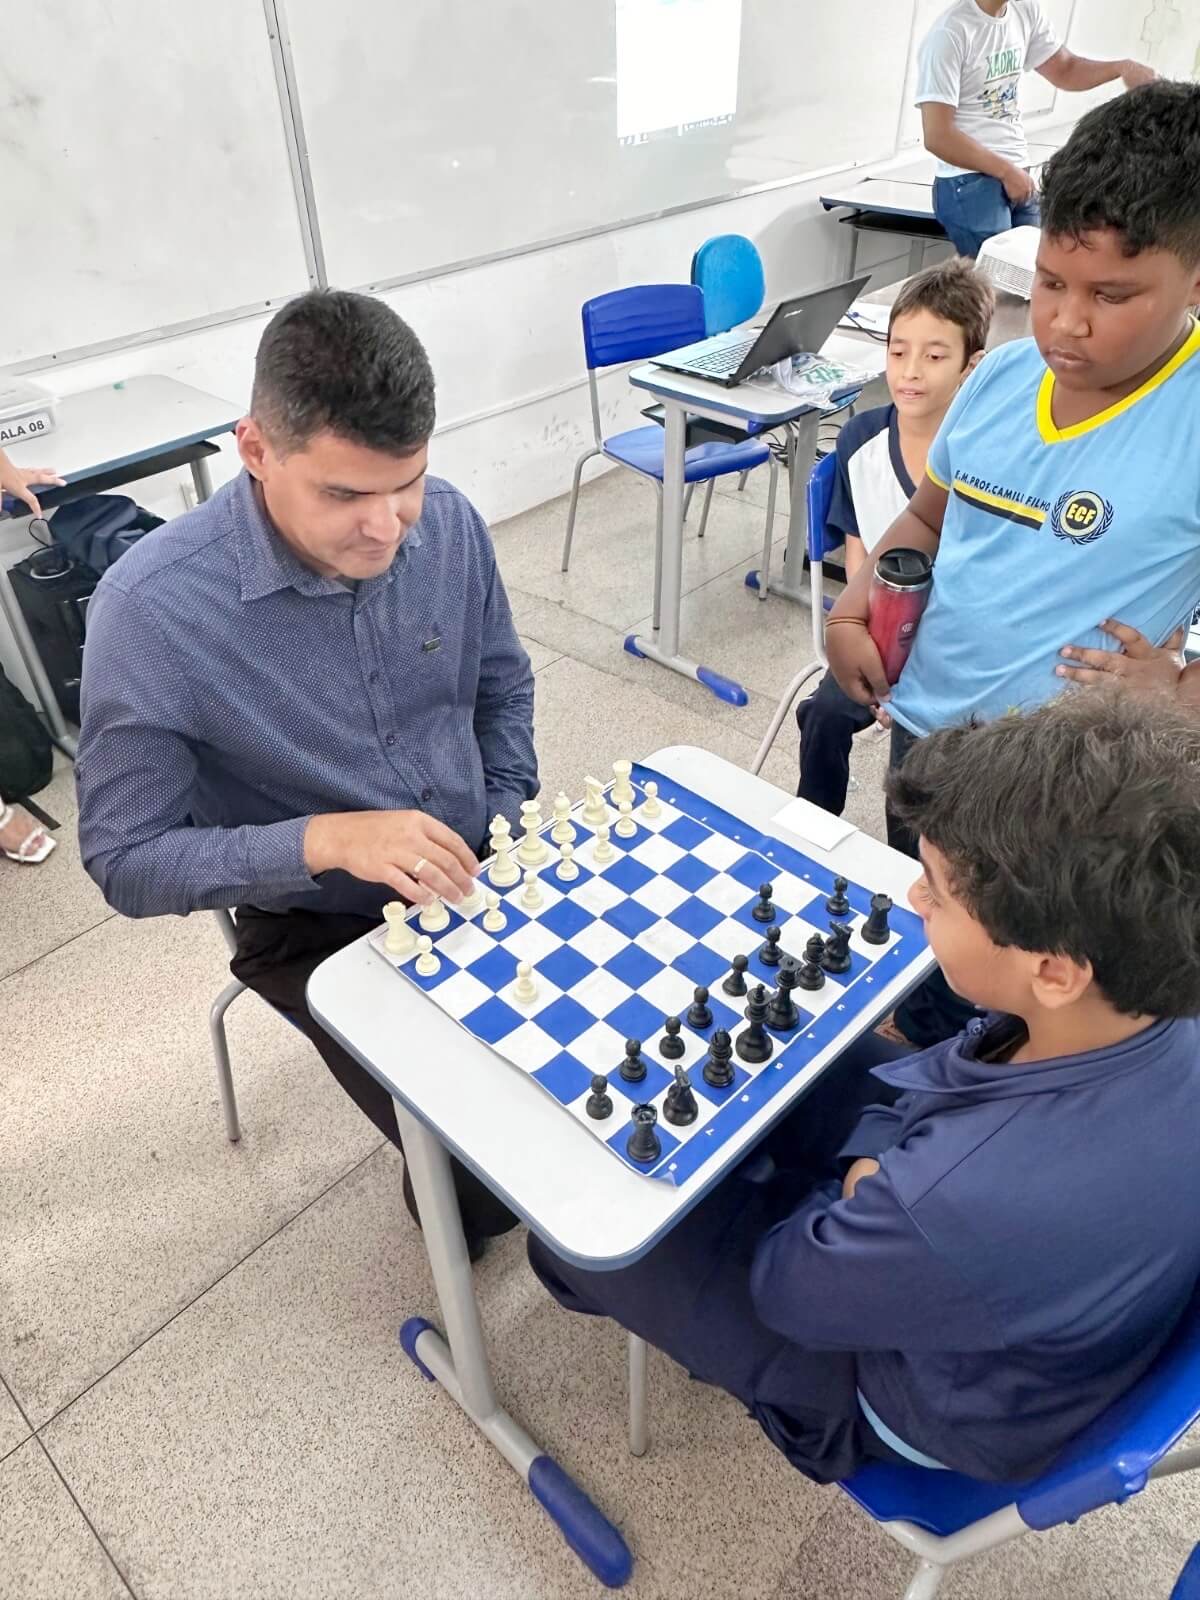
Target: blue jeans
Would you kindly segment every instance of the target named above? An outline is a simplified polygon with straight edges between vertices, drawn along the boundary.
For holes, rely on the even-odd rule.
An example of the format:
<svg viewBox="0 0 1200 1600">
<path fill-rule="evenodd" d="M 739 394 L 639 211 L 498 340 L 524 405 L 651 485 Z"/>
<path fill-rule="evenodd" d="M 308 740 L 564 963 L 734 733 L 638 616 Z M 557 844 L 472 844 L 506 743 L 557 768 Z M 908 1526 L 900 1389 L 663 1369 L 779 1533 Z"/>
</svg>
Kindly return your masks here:
<svg viewBox="0 0 1200 1600">
<path fill-rule="evenodd" d="M 960 255 L 975 258 L 985 242 L 997 234 L 1019 226 L 1036 225 L 1040 222 L 1040 208 L 1036 198 L 1016 206 L 1011 202 L 1000 180 L 981 173 L 970 173 L 954 177 L 935 179 L 933 189 L 934 213 Z"/>
</svg>

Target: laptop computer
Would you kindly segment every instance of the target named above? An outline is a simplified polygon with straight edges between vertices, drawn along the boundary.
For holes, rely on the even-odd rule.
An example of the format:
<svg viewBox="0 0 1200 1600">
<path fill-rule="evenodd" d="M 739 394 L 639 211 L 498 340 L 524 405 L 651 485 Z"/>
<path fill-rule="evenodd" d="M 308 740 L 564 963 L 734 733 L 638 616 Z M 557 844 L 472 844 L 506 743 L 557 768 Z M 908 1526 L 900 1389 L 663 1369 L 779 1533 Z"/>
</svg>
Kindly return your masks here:
<svg viewBox="0 0 1200 1600">
<path fill-rule="evenodd" d="M 652 358 L 654 365 L 732 388 L 759 370 L 792 355 L 818 352 L 869 280 L 868 275 L 820 291 L 782 301 L 763 328 L 754 330 L 734 330 Z"/>
</svg>

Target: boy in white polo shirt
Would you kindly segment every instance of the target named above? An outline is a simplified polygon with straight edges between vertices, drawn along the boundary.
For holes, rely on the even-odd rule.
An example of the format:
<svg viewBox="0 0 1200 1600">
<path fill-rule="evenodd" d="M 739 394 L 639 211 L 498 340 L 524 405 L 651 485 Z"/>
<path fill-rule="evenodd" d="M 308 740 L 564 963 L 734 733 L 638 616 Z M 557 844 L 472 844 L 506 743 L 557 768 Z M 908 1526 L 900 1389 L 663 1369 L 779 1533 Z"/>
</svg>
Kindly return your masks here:
<svg viewBox="0 0 1200 1600">
<path fill-rule="evenodd" d="M 937 160 L 934 188 L 934 213 L 959 253 L 974 258 L 988 238 L 1011 228 L 1038 222 L 1039 212 L 1019 106 L 1020 77 L 1035 70 L 1060 90 L 1084 91 L 1121 78 L 1129 89 L 1153 79 L 1152 70 L 1132 60 L 1097 61 L 1077 56 L 1061 45 L 1037 0 L 957 0 L 934 24 L 920 46 L 916 102 L 921 109 L 925 147 Z"/>
<path fill-rule="evenodd" d="M 927 452 L 960 385 L 983 357 L 995 301 L 990 286 L 965 260 L 955 258 L 920 273 L 905 283 L 894 303 L 889 320 L 886 376 L 892 403 L 860 413 L 843 427 L 836 446 L 837 472 L 826 527 L 844 537 L 846 577 L 853 578 L 884 533 L 907 506 L 925 472 Z M 839 816 L 845 807 L 853 736 L 875 722 L 872 710 L 851 700 L 828 672 L 813 695 L 800 703 L 796 714 L 801 738 L 799 796 Z"/>
</svg>

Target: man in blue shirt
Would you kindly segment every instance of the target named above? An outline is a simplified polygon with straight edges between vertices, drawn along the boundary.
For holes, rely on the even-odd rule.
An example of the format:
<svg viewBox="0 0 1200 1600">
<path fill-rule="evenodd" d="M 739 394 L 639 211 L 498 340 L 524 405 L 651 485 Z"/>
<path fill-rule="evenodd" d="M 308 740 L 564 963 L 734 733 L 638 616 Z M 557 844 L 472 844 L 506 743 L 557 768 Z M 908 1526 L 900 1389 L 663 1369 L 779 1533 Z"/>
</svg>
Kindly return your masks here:
<svg viewBox="0 0 1200 1600">
<path fill-rule="evenodd" d="M 425 474 L 434 422 L 434 380 L 425 351 L 412 331 L 383 302 L 361 295 L 316 290 L 290 303 L 268 325 L 259 348 L 250 414 L 236 428 L 244 472 L 202 506 L 143 540 L 104 576 L 89 609 L 77 775 L 82 859 L 111 905 L 131 917 L 235 906 L 239 943 L 232 970 L 310 1036 L 337 1079 L 389 1139 L 399 1142 L 390 1097 L 308 1016 L 305 982 L 319 961 L 377 924 L 385 901 L 459 900 L 469 888 L 491 816 L 515 817 L 538 786 L 532 730 L 533 682 L 482 518 L 457 490 Z M 511 1214 L 461 1168 L 457 1173 L 468 1239 L 476 1242 L 512 1224 Z"/>
</svg>

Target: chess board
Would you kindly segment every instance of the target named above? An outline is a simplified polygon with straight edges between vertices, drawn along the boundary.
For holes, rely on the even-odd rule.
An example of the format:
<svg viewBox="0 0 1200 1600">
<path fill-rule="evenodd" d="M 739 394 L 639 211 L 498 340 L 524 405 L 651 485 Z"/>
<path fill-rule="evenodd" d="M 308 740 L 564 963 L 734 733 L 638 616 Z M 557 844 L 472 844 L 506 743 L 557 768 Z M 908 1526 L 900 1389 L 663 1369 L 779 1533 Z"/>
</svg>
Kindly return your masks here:
<svg viewBox="0 0 1200 1600">
<path fill-rule="evenodd" d="M 763 835 L 669 779 L 638 765 L 633 772 L 636 832 L 622 838 L 611 828 L 618 815 L 606 798 L 613 857 L 603 865 L 594 861 L 594 834 L 574 808 L 576 879 L 563 883 L 557 878 L 558 850 L 544 830 L 552 855 L 538 875 L 543 905 L 535 911 L 521 907 L 522 885 L 499 891 L 507 926 L 498 934 L 483 931 L 481 910 L 466 920 L 450 906 L 450 925 L 431 936 L 441 969 L 428 978 L 415 973 L 415 954 L 400 959 L 385 952 L 386 926 L 369 936 L 375 952 L 479 1040 L 533 1080 L 635 1172 L 678 1185 L 689 1180 L 723 1143 L 794 1081 L 816 1054 L 847 1029 L 847 1042 L 862 1031 L 861 1012 L 877 1010 L 876 994 L 927 948 L 920 918 L 896 905 L 887 946 L 865 943 L 860 933 L 870 907 L 871 889 L 850 882 L 851 967 L 843 975 L 828 974 L 819 991 L 793 990 L 801 1024 L 787 1034 L 768 1029 L 775 1045 L 767 1063 L 751 1066 L 733 1054 L 734 1083 L 720 1090 L 705 1083 L 701 1071 L 712 1031 L 724 1027 L 735 1039 L 746 1026 L 743 999 L 730 998 L 720 988 L 735 953 L 748 955 L 747 984 L 774 987 L 776 970 L 758 961 L 765 927 L 751 916 L 760 884 L 771 881 L 782 953 L 799 959 L 812 933 L 828 934 L 833 873 L 789 845 Z M 658 1049 L 666 1016 L 685 1017 L 697 984 L 710 989 L 711 1026 L 699 1032 L 684 1020 L 682 1065 L 687 1067 L 700 1112 L 689 1126 L 673 1126 L 662 1114 L 676 1061 L 664 1061 Z M 654 1104 L 662 1153 L 652 1165 L 637 1164 L 626 1155 L 633 1106 Z M 614 1112 L 601 1122 L 584 1111 L 594 1073 L 606 1073 Z M 618 1075 L 628 1036 L 642 1039 L 646 1078 L 633 1085 Z M 512 995 L 518 961 L 531 963 L 538 993 L 524 1004 Z M 657 781 L 660 814 L 646 819 L 642 784 Z M 480 886 L 491 888 L 485 862 Z"/>
</svg>

